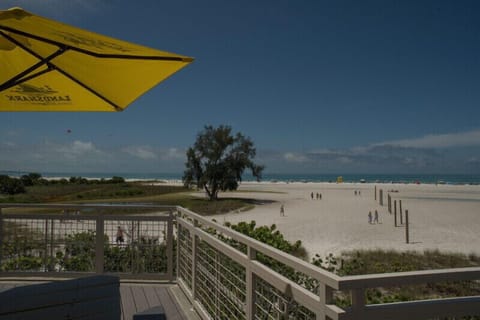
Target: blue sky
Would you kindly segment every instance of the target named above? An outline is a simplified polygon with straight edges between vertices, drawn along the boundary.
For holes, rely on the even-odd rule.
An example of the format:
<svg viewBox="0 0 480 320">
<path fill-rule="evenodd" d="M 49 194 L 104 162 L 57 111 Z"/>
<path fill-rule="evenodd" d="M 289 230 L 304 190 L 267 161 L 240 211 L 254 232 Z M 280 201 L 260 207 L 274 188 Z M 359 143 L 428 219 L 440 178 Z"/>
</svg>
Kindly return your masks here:
<svg viewBox="0 0 480 320">
<path fill-rule="evenodd" d="M 192 0 L 167 1 L 79 0 L 35 0 L 13 1 L 3 0 L 2 9 L 18 6 L 37 14 L 106 35 L 163 50 L 195 57 L 195 62 L 150 91 L 121 113 L 0 113 L 0 170 L 47 172 L 183 172 L 185 151 L 194 141 L 197 133 L 206 125 L 226 124 L 252 138 L 257 146 L 257 162 L 266 165 L 268 173 L 480 173 L 480 1 L 386 1 L 306 1 L 264 0 L 260 1 Z"/>
</svg>

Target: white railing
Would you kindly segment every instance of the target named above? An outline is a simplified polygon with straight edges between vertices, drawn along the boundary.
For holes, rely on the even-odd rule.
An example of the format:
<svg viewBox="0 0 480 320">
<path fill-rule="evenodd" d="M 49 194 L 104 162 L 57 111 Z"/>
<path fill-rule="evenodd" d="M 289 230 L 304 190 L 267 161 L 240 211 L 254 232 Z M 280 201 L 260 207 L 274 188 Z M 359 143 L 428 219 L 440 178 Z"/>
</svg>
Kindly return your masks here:
<svg viewBox="0 0 480 320">
<path fill-rule="evenodd" d="M 203 319 L 374 319 L 443 319 L 447 317 L 480 316 L 480 296 L 446 298 L 381 304 L 366 304 L 366 290 L 370 288 L 380 288 L 450 281 L 468 281 L 479 287 L 480 267 L 341 277 L 292 256 L 183 208 L 174 206 L 134 205 L 26 205 L 10 204 L 0 206 L 0 265 L 14 267 L 20 255 L 12 244 L 21 246 L 24 240 L 30 247 L 23 250 L 41 262 L 36 270 L 3 270 L 0 276 L 24 276 L 37 275 L 60 276 L 77 276 L 79 271 L 75 270 L 75 264 L 65 267 L 85 252 L 91 259 L 89 267 L 81 272 L 99 273 L 106 272 L 120 274 L 123 278 L 176 280 Z M 348 307 L 341 308 L 335 304 L 336 291 L 348 294 L 351 302 Z M 114 236 L 118 226 L 122 227 L 127 235 L 124 243 L 117 243 Z M 127 214 L 98 214 L 105 209 L 132 210 Z M 130 214 L 140 210 L 148 210 L 165 214 Z M 16 208 L 32 211 L 27 214 L 15 213 Z M 174 227 L 175 223 L 177 227 L 175 248 Z M 80 215 L 68 213 L 82 211 Z"/>
<path fill-rule="evenodd" d="M 81 273 L 116 273 L 123 278 L 136 279 L 175 280 L 174 271 L 173 213 L 177 207 L 146 205 L 101 205 L 41 204 L 0 204 L 0 264 L 3 276 L 38 276 L 61 277 L 77 276 Z M 123 241 L 116 240 L 119 227 L 123 236 Z M 128 214 L 114 214 L 115 210 L 128 211 Z M 153 215 L 140 212 L 148 210 L 158 212 Z M 111 214 L 100 214 L 107 209 Z M 28 214 L 18 213 L 19 209 L 23 212 L 28 211 Z"/>
<path fill-rule="evenodd" d="M 177 222 L 178 236 L 177 264 L 178 268 L 177 281 L 204 319 L 384 319 L 426 319 L 480 315 L 480 296 L 448 298 L 383 304 L 366 305 L 366 289 L 371 288 L 379 288 L 451 281 L 471 281 L 479 287 L 480 267 L 465 268 L 340 277 L 237 232 L 183 208 L 178 208 Z M 314 289 L 303 286 L 274 270 L 258 259 L 260 256 L 269 258 L 313 280 L 316 285 Z M 351 306 L 343 309 L 334 304 L 334 291 L 350 292 Z M 231 241 L 239 245 L 230 246 Z"/>
</svg>

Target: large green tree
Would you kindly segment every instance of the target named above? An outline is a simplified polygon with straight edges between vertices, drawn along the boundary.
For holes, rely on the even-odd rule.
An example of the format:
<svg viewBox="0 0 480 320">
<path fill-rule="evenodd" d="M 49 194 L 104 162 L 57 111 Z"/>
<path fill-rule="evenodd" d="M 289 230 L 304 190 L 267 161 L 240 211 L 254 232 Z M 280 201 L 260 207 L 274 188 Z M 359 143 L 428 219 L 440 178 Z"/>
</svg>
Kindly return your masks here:
<svg viewBox="0 0 480 320">
<path fill-rule="evenodd" d="M 210 200 L 218 199 L 218 192 L 237 189 L 243 173 L 246 169 L 250 169 L 254 177 L 260 180 L 264 166 L 257 165 L 252 161 L 256 154 L 256 150 L 251 139 L 242 135 L 241 133 L 232 134 L 232 129 L 228 126 L 221 125 L 217 128 L 210 126 L 205 126 L 204 130 L 198 133 L 196 141 L 193 146 L 188 149 L 186 154 L 187 156 L 186 169 L 184 173 L 183 180 L 184 185 L 188 187 L 194 185 L 198 188 L 205 189 Z"/>
</svg>

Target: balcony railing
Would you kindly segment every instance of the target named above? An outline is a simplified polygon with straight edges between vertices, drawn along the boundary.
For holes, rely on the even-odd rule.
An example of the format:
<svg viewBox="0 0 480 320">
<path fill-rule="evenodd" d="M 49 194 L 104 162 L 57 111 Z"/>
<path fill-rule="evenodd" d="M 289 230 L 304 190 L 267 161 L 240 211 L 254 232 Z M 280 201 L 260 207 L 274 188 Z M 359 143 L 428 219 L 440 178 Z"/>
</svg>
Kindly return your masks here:
<svg viewBox="0 0 480 320">
<path fill-rule="evenodd" d="M 371 288 L 383 288 L 450 281 L 466 281 L 480 291 L 480 267 L 341 277 L 285 253 L 185 209 L 173 206 L 124 205 L 17 205 L 1 205 L 0 212 L 0 261 L 2 268 L 1 276 L 57 275 L 64 276 L 77 275 L 81 272 L 100 273 L 117 273 L 125 278 L 176 280 L 203 319 L 430 319 L 480 315 L 480 295 L 368 305 L 366 301 L 366 289 Z M 341 308 L 334 303 L 338 292 L 348 295 L 350 304 Z M 97 214 L 107 208 L 132 211 L 127 214 Z M 124 243 L 117 243 L 115 238 L 119 226 L 125 233 Z M 28 214 L 14 212 L 19 207 L 33 211 Z M 137 213 L 144 210 L 155 211 L 155 214 Z M 48 212 L 40 214 L 36 210 Z"/>
<path fill-rule="evenodd" d="M 174 248 L 173 225 L 175 207 L 140 205 L 131 206 L 127 205 L 2 205 L 0 209 L 0 263 L 3 274 L 11 276 L 23 275 L 60 276 L 78 276 L 78 273 L 117 273 L 124 278 L 139 279 L 174 280 Z M 117 241 L 117 233 L 120 227 L 124 241 Z M 13 213 L 20 208 L 30 213 Z M 97 214 L 108 209 L 112 214 Z M 156 211 L 155 215 L 137 212 Z M 116 210 L 129 213 L 127 214 L 115 214 Z"/>
</svg>

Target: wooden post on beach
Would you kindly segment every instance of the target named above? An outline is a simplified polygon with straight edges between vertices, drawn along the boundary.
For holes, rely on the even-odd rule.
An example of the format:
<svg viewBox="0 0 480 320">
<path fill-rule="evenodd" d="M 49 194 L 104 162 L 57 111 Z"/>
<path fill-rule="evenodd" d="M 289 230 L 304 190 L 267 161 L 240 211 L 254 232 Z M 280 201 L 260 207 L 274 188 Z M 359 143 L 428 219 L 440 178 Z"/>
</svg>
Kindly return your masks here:
<svg viewBox="0 0 480 320">
<path fill-rule="evenodd" d="M 405 222 L 406 238 L 406 243 L 409 244 L 409 225 L 408 214 L 408 210 L 406 210 L 405 213 Z"/>
<path fill-rule="evenodd" d="M 374 199 L 376 202 L 377 198 L 377 188 L 375 185 L 374 190 Z"/>
<path fill-rule="evenodd" d="M 380 206 L 383 206 L 383 191 L 381 188 L 379 191 L 379 202 Z"/>
<path fill-rule="evenodd" d="M 400 201 L 400 223 L 403 224 L 403 217 L 402 206 L 401 199 Z"/>
<path fill-rule="evenodd" d="M 392 213 L 391 206 L 391 197 L 389 193 L 388 192 L 387 198 L 388 196 L 388 210 L 390 214 Z"/>
<path fill-rule="evenodd" d="M 396 200 L 394 200 L 394 224 L 396 228 L 397 226 L 397 211 Z"/>
</svg>

